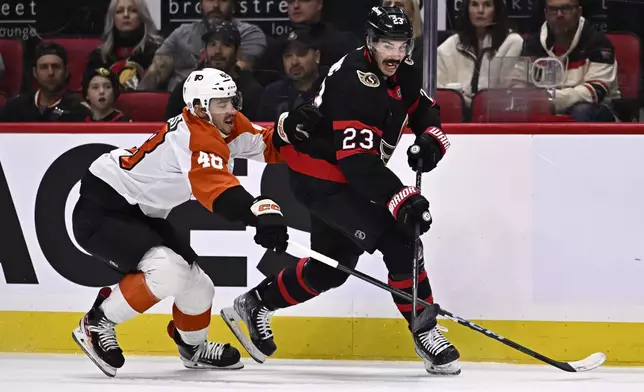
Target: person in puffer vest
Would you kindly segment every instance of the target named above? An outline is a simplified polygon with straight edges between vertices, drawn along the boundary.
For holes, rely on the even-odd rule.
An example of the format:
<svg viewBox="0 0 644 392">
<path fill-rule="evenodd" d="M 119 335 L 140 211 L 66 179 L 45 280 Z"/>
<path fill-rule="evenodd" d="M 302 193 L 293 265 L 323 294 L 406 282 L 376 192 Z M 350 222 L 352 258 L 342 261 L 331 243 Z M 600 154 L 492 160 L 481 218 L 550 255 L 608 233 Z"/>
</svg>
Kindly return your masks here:
<svg viewBox="0 0 644 392">
<path fill-rule="evenodd" d="M 556 90 L 554 101 L 556 114 L 569 114 L 575 121 L 586 122 L 608 122 L 617 121 L 612 108 L 611 101 L 620 98 L 618 83 L 618 67 L 613 46 L 609 39 L 601 32 L 596 30 L 582 15 L 582 9 L 579 0 L 545 0 L 546 21 L 542 26 L 540 32 L 529 36 L 524 43 L 522 54 L 532 60 L 544 57 L 555 57 L 561 60 L 565 68 L 564 84 Z M 517 65 L 516 72 L 517 79 L 524 81 L 527 75 L 524 64 Z"/>
</svg>

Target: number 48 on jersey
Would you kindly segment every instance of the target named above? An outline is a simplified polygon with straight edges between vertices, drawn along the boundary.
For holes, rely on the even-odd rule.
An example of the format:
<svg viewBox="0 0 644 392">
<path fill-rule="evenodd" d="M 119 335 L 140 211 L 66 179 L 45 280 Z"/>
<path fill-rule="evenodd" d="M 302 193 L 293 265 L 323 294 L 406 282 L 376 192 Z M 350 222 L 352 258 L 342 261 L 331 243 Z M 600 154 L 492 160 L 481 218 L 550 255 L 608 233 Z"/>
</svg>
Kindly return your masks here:
<svg viewBox="0 0 644 392">
<path fill-rule="evenodd" d="M 216 169 L 223 169 L 223 162 L 222 158 L 212 153 L 208 153 L 201 151 L 199 153 L 199 157 L 196 161 L 204 168 L 212 167 Z"/>
</svg>

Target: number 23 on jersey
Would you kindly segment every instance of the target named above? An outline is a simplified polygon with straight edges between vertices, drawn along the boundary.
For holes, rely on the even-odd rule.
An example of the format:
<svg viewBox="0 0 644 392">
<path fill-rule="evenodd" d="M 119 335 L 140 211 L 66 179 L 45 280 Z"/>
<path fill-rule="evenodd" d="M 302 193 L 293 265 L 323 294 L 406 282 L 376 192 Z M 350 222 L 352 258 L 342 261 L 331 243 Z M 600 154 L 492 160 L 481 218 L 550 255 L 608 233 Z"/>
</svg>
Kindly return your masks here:
<svg viewBox="0 0 644 392">
<path fill-rule="evenodd" d="M 344 136 L 342 144 L 342 150 L 350 150 L 359 147 L 366 150 L 371 150 L 374 146 L 374 137 L 372 129 L 366 129 L 356 130 L 355 128 L 349 127 L 344 130 Z"/>
</svg>

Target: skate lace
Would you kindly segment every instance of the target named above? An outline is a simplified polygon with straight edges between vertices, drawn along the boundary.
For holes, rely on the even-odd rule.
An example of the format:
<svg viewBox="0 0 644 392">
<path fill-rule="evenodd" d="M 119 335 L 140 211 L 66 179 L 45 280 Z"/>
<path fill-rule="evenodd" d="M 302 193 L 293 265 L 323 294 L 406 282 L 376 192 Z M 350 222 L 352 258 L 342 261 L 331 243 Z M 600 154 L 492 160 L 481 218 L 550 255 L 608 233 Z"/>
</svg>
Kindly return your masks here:
<svg viewBox="0 0 644 392">
<path fill-rule="evenodd" d="M 96 326 L 88 325 L 88 331 L 98 333 L 99 345 L 103 350 L 108 351 L 118 349 L 120 348 L 116 339 L 116 336 L 114 328 L 115 324 L 105 317 L 102 317 L 99 322 Z"/>
<path fill-rule="evenodd" d="M 272 317 L 274 313 L 273 311 L 269 311 L 266 307 L 261 307 L 257 314 L 257 328 L 262 336 L 262 339 L 267 339 L 273 336 L 273 334 L 270 326 L 270 322 Z"/>
<path fill-rule="evenodd" d="M 437 325 L 437 326 L 426 332 L 419 335 L 419 340 L 428 351 L 433 355 L 437 355 L 445 349 L 451 346 L 451 343 L 443 336 L 441 332 L 448 332 L 447 328 Z"/>
<path fill-rule="evenodd" d="M 196 357 L 202 359 L 206 359 L 211 361 L 216 360 L 220 360 L 224 352 L 225 344 L 221 343 L 207 342 L 199 348 L 196 354 Z"/>
</svg>

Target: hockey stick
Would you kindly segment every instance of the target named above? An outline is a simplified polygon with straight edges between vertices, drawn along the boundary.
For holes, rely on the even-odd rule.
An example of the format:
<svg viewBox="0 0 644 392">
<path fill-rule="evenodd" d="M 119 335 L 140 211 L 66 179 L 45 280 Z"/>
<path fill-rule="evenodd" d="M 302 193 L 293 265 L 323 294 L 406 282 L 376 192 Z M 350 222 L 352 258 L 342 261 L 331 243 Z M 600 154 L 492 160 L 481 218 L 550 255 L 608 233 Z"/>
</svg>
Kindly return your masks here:
<svg viewBox="0 0 644 392">
<path fill-rule="evenodd" d="M 470 321 L 466 320 L 443 309 L 438 304 L 431 304 L 419 298 L 418 303 L 431 310 L 429 312 L 423 312 L 419 315 L 424 317 L 426 313 L 430 316 L 441 315 L 459 324 L 484 335 L 525 354 L 557 368 L 569 372 L 580 372 L 592 370 L 602 365 L 606 359 L 606 355 L 600 352 L 594 353 L 582 360 L 570 362 L 557 361 L 530 349 L 509 339 L 503 337 Z M 388 285 L 368 275 L 356 270 L 342 265 L 337 261 L 320 253 L 298 244 L 292 240 L 288 239 L 289 245 L 296 248 L 310 257 L 327 265 L 372 284 L 410 302 L 413 299 L 411 295 Z"/>
<path fill-rule="evenodd" d="M 411 303 L 412 307 L 411 322 L 412 327 L 416 325 L 417 309 L 416 309 L 418 301 L 418 272 L 420 255 L 419 257 L 420 235 L 420 224 L 415 224 L 415 232 L 413 250 L 414 254 L 413 258 L 412 287 L 412 299 Z M 419 158 L 417 163 L 416 174 L 416 187 L 420 193 L 421 192 L 422 174 L 422 158 Z M 418 146 L 412 146 L 412 150 Z M 420 152 L 420 147 L 416 149 Z"/>
</svg>

